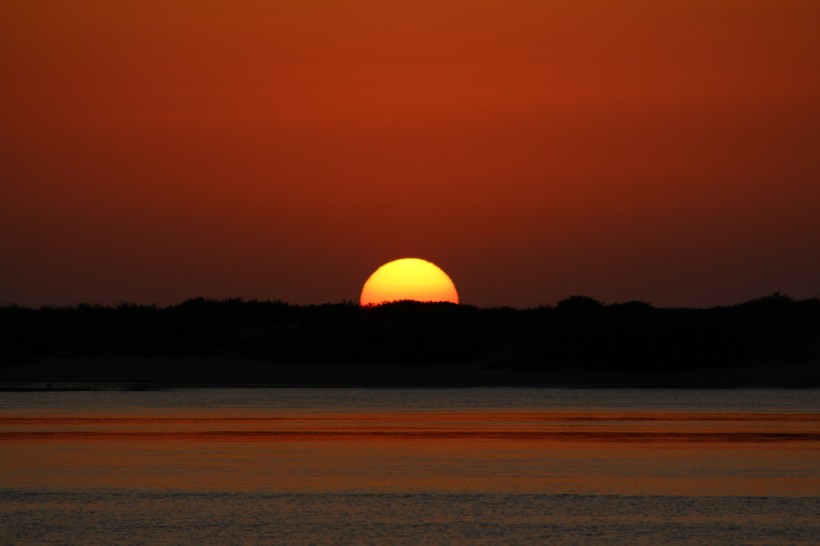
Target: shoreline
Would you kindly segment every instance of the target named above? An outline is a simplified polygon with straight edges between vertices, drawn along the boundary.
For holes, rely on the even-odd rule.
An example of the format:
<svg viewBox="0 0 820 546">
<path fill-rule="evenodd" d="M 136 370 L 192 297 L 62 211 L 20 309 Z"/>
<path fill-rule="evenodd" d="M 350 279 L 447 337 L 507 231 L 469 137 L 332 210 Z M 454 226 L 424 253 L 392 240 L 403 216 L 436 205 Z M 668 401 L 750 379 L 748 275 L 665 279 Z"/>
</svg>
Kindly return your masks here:
<svg viewBox="0 0 820 546">
<path fill-rule="evenodd" d="M 619 369 L 559 368 L 544 370 L 497 368 L 486 362 L 427 364 L 388 363 L 283 363 L 237 358 L 156 357 L 144 358 L 53 358 L 41 359 L 34 363 L 0 366 L 0 392 L 106 390 L 131 391 L 185 388 L 467 388 L 475 387 L 612 389 L 625 388 L 716 389 L 813 389 L 820 388 L 820 366 L 812 361 L 797 363 L 767 362 L 720 368 L 693 368 L 663 371 L 634 371 Z"/>
</svg>

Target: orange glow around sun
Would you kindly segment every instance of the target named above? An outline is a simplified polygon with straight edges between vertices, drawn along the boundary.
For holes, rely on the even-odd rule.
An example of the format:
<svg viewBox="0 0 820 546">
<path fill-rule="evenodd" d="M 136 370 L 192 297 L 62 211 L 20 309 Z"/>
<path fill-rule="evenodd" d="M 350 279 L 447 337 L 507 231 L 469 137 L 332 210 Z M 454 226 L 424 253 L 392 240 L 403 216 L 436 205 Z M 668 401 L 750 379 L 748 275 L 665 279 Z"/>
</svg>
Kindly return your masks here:
<svg viewBox="0 0 820 546">
<path fill-rule="evenodd" d="M 458 303 L 458 296 L 454 283 L 444 271 L 431 262 L 415 258 L 405 258 L 392 261 L 379 267 L 368 279 L 365 283 L 361 294 L 360 302 L 362 306 L 373 305 L 394 301 L 405 300 L 412 300 L 424 302 L 447 302 Z"/>
</svg>

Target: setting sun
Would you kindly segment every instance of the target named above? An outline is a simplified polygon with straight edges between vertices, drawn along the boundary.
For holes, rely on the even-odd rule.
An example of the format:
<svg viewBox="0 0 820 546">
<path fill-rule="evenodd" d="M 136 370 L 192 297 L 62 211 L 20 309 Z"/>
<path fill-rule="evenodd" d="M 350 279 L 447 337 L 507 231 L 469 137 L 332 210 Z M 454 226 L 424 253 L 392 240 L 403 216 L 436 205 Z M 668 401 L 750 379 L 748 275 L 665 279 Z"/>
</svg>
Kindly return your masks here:
<svg viewBox="0 0 820 546">
<path fill-rule="evenodd" d="M 368 279 L 365 283 L 361 294 L 360 302 L 362 306 L 371 305 L 376 305 L 387 302 L 402 300 L 412 300 L 426 302 L 447 302 L 458 303 L 458 296 L 454 283 L 445 272 L 433 263 L 418 258 L 405 258 L 392 261 L 379 267 Z"/>
</svg>

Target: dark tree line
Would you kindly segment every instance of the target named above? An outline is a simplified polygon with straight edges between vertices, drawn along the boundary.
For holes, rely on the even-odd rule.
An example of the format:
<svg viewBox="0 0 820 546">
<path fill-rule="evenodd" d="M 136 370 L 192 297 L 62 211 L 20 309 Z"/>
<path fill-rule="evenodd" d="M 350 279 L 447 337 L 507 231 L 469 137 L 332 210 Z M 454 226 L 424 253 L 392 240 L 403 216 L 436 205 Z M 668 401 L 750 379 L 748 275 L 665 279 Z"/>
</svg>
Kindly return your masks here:
<svg viewBox="0 0 820 546">
<path fill-rule="evenodd" d="M 0 307 L 0 364 L 19 364 L 47 357 L 239 357 L 271 362 L 387 362 L 396 364 L 482 362 L 486 369 L 546 370 L 566 367 L 603 370 L 655 371 L 735 366 L 761 362 L 791 363 L 820 362 L 820 299 L 796 300 L 777 293 L 737 305 L 704 309 L 659 308 L 640 302 L 605 304 L 584 296 L 573 296 L 554 305 L 527 309 L 481 308 L 465 305 L 400 302 L 365 309 L 352 302 L 301 307 L 278 301 L 261 301 L 192 299 L 171 307 L 125 304 L 114 307 L 86 305 L 32 309 L 14 306 Z"/>
</svg>

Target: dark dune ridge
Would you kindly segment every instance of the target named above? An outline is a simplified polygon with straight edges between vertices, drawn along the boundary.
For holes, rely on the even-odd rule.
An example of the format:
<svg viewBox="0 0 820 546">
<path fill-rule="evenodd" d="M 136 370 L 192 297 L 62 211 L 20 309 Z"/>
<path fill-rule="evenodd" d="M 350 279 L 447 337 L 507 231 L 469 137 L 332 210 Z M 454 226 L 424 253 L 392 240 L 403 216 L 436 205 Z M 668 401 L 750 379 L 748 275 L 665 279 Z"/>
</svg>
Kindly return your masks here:
<svg viewBox="0 0 820 546">
<path fill-rule="evenodd" d="M 302 307 L 277 301 L 212 300 L 194 299 L 169 307 L 123 304 L 116 307 L 81 305 L 75 307 L 34 309 L 12 306 L 0 307 L 0 384 L 8 388 L 75 388 L 79 385 L 118 384 L 133 388 L 155 388 L 167 385 L 322 385 L 423 386 L 520 385 L 714 387 L 820 387 L 820 299 L 796 300 L 777 293 L 736 305 L 704 309 L 656 308 L 640 301 L 606 305 L 584 296 L 573 296 L 554 305 L 528 309 L 486 308 L 439 303 L 398 302 L 364 309 L 351 302 Z"/>
</svg>

